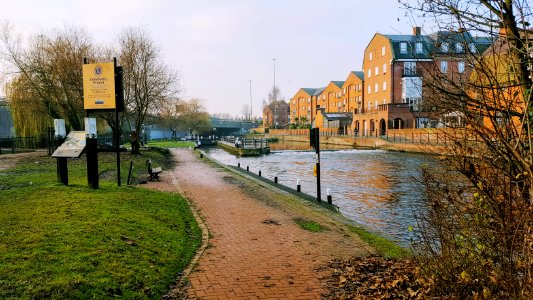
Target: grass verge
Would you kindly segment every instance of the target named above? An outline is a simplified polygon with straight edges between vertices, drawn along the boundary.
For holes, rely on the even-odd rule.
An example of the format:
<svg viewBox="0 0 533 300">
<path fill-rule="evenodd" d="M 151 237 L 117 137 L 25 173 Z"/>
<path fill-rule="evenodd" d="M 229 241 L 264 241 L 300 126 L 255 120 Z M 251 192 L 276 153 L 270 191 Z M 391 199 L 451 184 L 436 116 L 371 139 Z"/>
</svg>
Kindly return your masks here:
<svg viewBox="0 0 533 300">
<path fill-rule="evenodd" d="M 370 232 L 360 227 L 353 226 L 349 225 L 349 229 L 353 232 L 357 234 L 361 239 L 375 249 L 381 255 L 385 257 L 395 258 L 398 259 L 407 257 L 411 255 L 410 251 L 406 250 L 395 243 L 391 241 L 376 234 Z"/>
<path fill-rule="evenodd" d="M 94 190 L 87 187 L 85 158 L 69 159 L 69 186 L 56 184 L 55 159 L 47 157 L 38 157 L 22 160 L 14 167 L 0 172 L 0 289 L 0 298 L 53 298 L 57 299 L 122 297 L 129 298 L 161 298 L 189 262 L 201 242 L 201 232 L 185 200 L 179 195 L 153 191 L 137 187 L 116 186 L 116 163 L 114 154 L 99 153 L 100 189 Z M 148 176 L 143 162 L 150 157 L 157 165 L 172 168 L 171 158 L 163 151 L 149 151 L 140 156 L 122 155 L 123 161 L 134 161 L 134 166 L 143 165 L 142 169 L 134 167 L 134 178 L 144 179 Z M 128 168 L 123 166 L 121 174 L 126 177 Z"/>
<path fill-rule="evenodd" d="M 327 230 L 327 228 L 311 220 L 305 219 L 300 217 L 292 219 L 294 222 L 303 229 L 312 232 L 322 232 Z"/>
<path fill-rule="evenodd" d="M 194 148 L 195 146 L 195 142 L 193 141 L 151 141 L 149 142 L 148 142 L 147 146 L 153 147 L 168 148 Z"/>
</svg>

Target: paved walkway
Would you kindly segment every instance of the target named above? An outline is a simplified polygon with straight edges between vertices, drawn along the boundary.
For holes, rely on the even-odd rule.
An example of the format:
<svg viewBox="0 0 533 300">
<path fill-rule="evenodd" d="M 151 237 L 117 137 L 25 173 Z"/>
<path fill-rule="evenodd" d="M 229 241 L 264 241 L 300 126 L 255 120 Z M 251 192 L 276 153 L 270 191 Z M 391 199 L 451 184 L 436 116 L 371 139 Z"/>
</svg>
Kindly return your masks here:
<svg viewBox="0 0 533 300">
<path fill-rule="evenodd" d="M 177 168 L 171 172 L 162 172 L 162 182 L 149 184 L 162 189 L 177 189 L 193 203 L 207 226 L 210 234 L 209 245 L 188 277 L 190 285 L 187 291 L 189 299 L 319 299 L 325 288 L 320 279 L 329 273 L 316 270 L 332 259 L 365 255 L 369 253 L 361 241 L 342 225 L 304 205 L 291 205 L 279 203 L 277 199 L 290 197 L 278 194 L 253 182 L 249 182 L 218 167 L 197 158 L 192 150 L 172 150 L 177 162 Z M 325 232 L 314 233 L 301 229 L 293 220 L 298 217 L 308 218 L 329 228 Z"/>
</svg>

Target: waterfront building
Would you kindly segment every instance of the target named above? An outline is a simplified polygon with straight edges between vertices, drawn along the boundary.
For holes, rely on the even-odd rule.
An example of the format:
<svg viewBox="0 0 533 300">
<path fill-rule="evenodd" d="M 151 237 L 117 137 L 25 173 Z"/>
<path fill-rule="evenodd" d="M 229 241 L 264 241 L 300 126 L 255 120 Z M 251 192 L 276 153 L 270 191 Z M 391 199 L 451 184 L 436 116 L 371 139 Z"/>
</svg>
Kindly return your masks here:
<svg viewBox="0 0 533 300">
<path fill-rule="evenodd" d="M 289 113 L 290 108 L 288 104 L 283 100 L 273 101 L 267 105 L 263 109 L 263 128 L 284 128 L 288 127 L 290 114 Z"/>
<path fill-rule="evenodd" d="M 316 99 L 316 114 L 313 118 L 313 100 L 311 96 L 311 110 L 308 115 L 312 121 L 319 115 L 319 111 L 323 109 L 325 113 L 352 113 L 352 124 L 347 128 L 359 135 L 384 135 L 388 129 L 444 127 L 446 115 L 439 111 L 427 101 L 432 92 L 425 87 L 424 81 L 436 78 L 435 74 L 463 79 L 468 78 L 472 68 L 467 62 L 467 58 L 472 55 L 479 55 L 491 45 L 491 39 L 486 37 L 475 37 L 465 30 L 441 31 L 428 35 L 422 35 L 420 27 L 414 27 L 411 35 L 395 35 L 376 33 L 365 49 L 363 60 L 363 70 L 358 72 L 350 72 L 345 81 L 331 81 Z M 291 113 L 291 123 L 301 117 L 296 106 L 304 92 L 300 89 L 291 100 Z M 312 122 L 318 127 L 324 126 L 324 121 Z M 448 112 L 448 117 L 456 112 Z M 347 130 L 346 126 L 338 130 Z"/>
<path fill-rule="evenodd" d="M 313 120 L 316 115 L 316 99 L 313 95 L 317 89 L 315 88 L 300 88 L 295 95 L 291 98 L 289 103 L 290 107 L 290 123 L 295 124 L 310 124 L 310 121 Z"/>
<path fill-rule="evenodd" d="M 327 112 L 335 113 L 341 111 L 344 107 L 346 103 L 344 102 L 342 92 L 342 87 L 345 81 L 330 81 L 321 94 L 317 101 L 317 110 L 323 109 Z"/>
</svg>

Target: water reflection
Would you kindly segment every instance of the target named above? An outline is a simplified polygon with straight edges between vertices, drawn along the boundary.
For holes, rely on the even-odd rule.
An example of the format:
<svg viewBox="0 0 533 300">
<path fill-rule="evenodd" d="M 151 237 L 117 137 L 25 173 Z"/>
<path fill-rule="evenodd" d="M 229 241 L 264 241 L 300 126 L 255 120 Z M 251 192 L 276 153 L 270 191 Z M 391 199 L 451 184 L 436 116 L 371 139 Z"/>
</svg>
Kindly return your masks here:
<svg viewBox="0 0 533 300">
<path fill-rule="evenodd" d="M 346 149 L 342 150 L 321 152 L 321 164 L 322 194 L 324 199 L 327 187 L 331 189 L 334 203 L 339 206 L 342 214 L 372 229 L 387 235 L 407 245 L 410 237 L 407 227 L 414 224 L 412 208 L 423 204 L 421 192 L 422 188 L 417 182 L 420 177 L 419 165 L 432 159 L 424 155 L 390 152 L 379 150 L 368 150 Z M 271 154 L 258 157 L 239 158 L 220 149 L 213 148 L 207 151 L 212 157 L 226 164 L 235 165 L 239 162 L 244 169 L 247 165 L 254 174 L 261 170 L 264 177 L 271 178 L 278 176 L 279 183 L 296 188 L 296 179 L 299 179 L 303 192 L 316 196 L 316 179 L 313 175 L 313 168 L 315 160 L 315 153 L 311 151 L 275 151 Z M 286 143 L 277 144 L 278 149 L 299 149 L 305 146 L 309 147 L 307 143 Z"/>
</svg>

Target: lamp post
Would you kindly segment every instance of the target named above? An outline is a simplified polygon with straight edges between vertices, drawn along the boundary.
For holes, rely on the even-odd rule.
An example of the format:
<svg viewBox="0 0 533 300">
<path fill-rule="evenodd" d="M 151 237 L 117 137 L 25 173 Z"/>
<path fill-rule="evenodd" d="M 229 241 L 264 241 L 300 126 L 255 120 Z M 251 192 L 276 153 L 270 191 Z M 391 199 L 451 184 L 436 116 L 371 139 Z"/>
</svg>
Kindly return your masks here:
<svg viewBox="0 0 533 300">
<path fill-rule="evenodd" d="M 249 80 L 250 97 L 250 120 L 252 120 L 252 111 L 253 113 L 252 106 L 252 80 Z"/>
<path fill-rule="evenodd" d="M 273 103 L 274 107 L 274 126 L 276 130 L 277 128 L 277 105 L 276 100 L 277 102 L 276 87 L 276 58 L 273 58 L 274 75 L 273 78 L 273 95 L 274 99 Z"/>
</svg>

